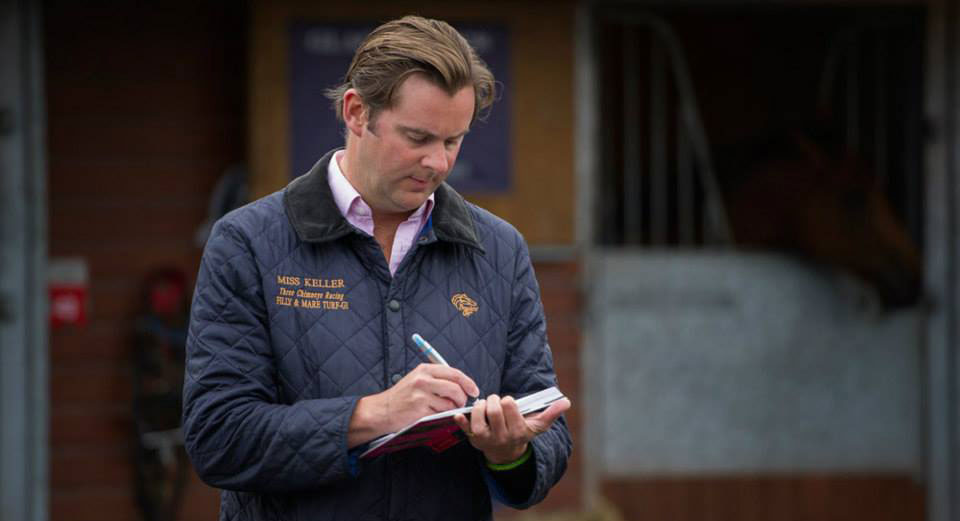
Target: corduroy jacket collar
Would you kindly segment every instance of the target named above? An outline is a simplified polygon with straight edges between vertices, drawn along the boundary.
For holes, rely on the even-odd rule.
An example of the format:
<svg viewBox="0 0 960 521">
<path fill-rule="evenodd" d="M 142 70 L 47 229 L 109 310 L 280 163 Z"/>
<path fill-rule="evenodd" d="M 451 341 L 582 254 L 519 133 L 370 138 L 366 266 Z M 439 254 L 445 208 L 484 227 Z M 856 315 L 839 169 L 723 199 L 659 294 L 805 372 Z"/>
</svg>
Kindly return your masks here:
<svg viewBox="0 0 960 521">
<path fill-rule="evenodd" d="M 356 230 L 343 216 L 336 204 L 327 179 L 329 161 L 333 158 L 335 150 L 326 154 L 313 166 L 309 172 L 291 181 L 285 189 L 283 199 L 286 213 L 299 238 L 306 242 L 324 242 L 338 239 Z M 431 216 L 433 231 L 437 239 L 465 244 L 484 251 L 478 240 L 473 219 L 465 201 L 455 190 L 443 182 L 435 192 L 435 205 Z"/>
</svg>

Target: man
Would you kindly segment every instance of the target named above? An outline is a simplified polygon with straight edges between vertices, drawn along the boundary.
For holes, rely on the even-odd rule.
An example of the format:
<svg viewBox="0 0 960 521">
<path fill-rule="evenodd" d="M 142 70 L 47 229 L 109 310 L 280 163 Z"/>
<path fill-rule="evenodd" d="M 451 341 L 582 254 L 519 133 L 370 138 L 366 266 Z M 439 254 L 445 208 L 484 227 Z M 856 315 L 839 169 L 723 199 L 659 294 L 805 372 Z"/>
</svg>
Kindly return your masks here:
<svg viewBox="0 0 960 521">
<path fill-rule="evenodd" d="M 328 153 L 308 172 L 278 192 L 224 216 L 213 228 L 198 275 L 189 333 L 184 398 L 184 443 L 199 474 L 207 483 L 223 489 L 220 518 L 225 520 L 326 519 L 491 519 L 491 496 L 520 509 L 539 502 L 564 472 L 572 443 L 562 414 L 571 404 L 563 399 L 541 413 L 523 418 L 511 396 L 528 394 L 556 384 L 539 293 L 524 240 L 508 223 L 467 202 L 444 182 L 473 120 L 493 102 L 494 79 L 461 35 L 444 22 L 407 16 L 376 28 L 359 47 L 342 86 L 330 92 L 346 130 L 346 149 Z M 458 407 L 481 395 L 470 418 L 455 418 L 470 440 L 438 454 L 423 448 L 408 449 L 370 460 L 357 457 L 369 441 L 400 428 L 425 415 Z M 425 363 L 409 344 L 413 332 L 429 339 L 451 366 Z"/>
</svg>

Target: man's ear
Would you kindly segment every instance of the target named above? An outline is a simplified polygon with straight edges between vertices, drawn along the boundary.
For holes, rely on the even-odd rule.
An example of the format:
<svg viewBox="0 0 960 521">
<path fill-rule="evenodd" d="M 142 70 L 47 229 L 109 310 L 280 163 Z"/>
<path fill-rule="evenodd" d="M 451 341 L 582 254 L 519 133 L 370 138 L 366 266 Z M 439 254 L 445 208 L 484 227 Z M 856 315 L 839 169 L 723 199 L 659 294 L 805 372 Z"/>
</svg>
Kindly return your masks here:
<svg viewBox="0 0 960 521">
<path fill-rule="evenodd" d="M 358 137 L 361 136 L 368 122 L 368 110 L 362 99 L 355 89 L 351 88 L 344 93 L 342 111 L 344 121 L 348 131 Z"/>
</svg>

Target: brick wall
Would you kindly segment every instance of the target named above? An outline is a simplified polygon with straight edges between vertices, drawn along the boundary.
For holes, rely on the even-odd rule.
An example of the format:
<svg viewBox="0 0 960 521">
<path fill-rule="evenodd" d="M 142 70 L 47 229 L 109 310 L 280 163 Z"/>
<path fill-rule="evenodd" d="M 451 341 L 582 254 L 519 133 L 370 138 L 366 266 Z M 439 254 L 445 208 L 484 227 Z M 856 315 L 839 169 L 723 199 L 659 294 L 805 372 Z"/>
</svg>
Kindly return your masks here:
<svg viewBox="0 0 960 521">
<path fill-rule="evenodd" d="M 548 511 L 555 510 L 572 511 L 582 508 L 582 472 L 581 427 L 583 419 L 581 384 L 580 357 L 581 317 L 584 309 L 578 261 L 564 262 L 537 262 L 534 266 L 541 289 L 541 295 L 546 314 L 548 338 L 552 351 L 560 389 L 569 397 L 573 405 L 566 416 L 574 441 L 573 455 L 563 478 L 551 491 L 544 503 L 536 507 L 534 511 Z"/>
<path fill-rule="evenodd" d="M 160 266 L 179 267 L 193 279 L 200 252 L 191 239 L 205 217 L 208 197 L 216 180 L 227 166 L 244 158 L 244 13 L 239 2 L 228 10 L 204 3 L 158 3 L 102 2 L 46 2 L 44 16 L 49 168 L 49 255 L 85 257 L 91 273 L 92 315 L 88 327 L 60 330 L 51 334 L 50 502 L 52 521 L 137 520 L 131 463 L 131 318 L 137 310 L 139 284 L 149 271 Z M 188 491 L 185 519 L 216 519 L 216 492 L 195 481 Z"/>
</svg>

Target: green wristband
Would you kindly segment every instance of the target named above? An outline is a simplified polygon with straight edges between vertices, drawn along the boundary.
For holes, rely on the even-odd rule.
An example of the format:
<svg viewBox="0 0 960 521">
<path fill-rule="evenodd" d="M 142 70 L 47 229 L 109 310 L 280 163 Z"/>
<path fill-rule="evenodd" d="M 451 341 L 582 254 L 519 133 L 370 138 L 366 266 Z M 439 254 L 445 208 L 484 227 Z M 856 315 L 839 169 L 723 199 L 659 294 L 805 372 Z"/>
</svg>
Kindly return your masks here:
<svg viewBox="0 0 960 521">
<path fill-rule="evenodd" d="M 514 469 L 525 463 L 530 457 L 532 453 L 532 448 L 529 444 L 527 449 L 520 458 L 510 463 L 498 464 L 492 463 L 488 461 L 486 462 L 486 466 L 493 471 L 506 471 Z"/>
</svg>

